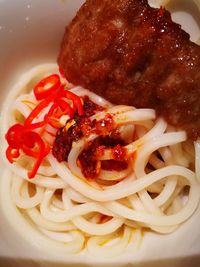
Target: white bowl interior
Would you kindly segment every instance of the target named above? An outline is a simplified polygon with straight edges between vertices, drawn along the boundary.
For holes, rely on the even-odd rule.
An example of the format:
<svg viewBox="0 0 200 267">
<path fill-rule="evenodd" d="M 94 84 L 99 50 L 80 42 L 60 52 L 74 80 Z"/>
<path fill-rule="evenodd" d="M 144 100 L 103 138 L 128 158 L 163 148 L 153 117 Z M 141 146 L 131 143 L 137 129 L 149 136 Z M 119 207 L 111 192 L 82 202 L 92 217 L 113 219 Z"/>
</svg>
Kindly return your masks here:
<svg viewBox="0 0 200 267">
<path fill-rule="evenodd" d="M 70 21 L 78 8 L 83 2 L 83 0 L 24 0 L 0 0 L 0 87 L 0 105 L 2 105 L 3 100 L 11 86 L 24 71 L 40 63 L 55 62 L 64 30 L 65 25 Z M 179 266 L 181 261 L 183 266 L 188 266 L 188 263 L 195 265 L 200 260 L 197 256 L 200 252 L 200 232 L 192 229 L 196 227 L 195 221 L 198 221 L 200 217 L 200 209 L 191 220 L 181 227 L 176 233 L 166 236 L 162 236 L 149 234 L 146 239 L 137 255 L 129 258 L 127 262 L 124 257 L 113 265 L 112 260 L 106 264 L 109 266 L 132 266 L 130 262 L 137 262 L 139 266 L 149 266 L 147 261 L 152 261 L 153 266 Z M 83 263 L 83 258 L 77 256 L 60 258 L 52 255 L 43 255 L 19 235 L 11 226 L 2 210 L 3 203 L 0 203 L 0 266 L 55 266 L 55 261 L 57 266 L 86 266 L 97 260 L 86 259 L 86 263 Z M 181 0 L 176 0 L 168 5 L 169 9 L 173 11 L 173 16 L 176 21 L 182 24 L 184 29 L 188 31 L 191 35 L 191 39 L 195 41 L 199 39 L 200 35 L 200 12 L 193 1 Z M 192 231 L 190 237 L 189 245 L 187 242 L 188 238 L 188 231 Z M 185 240 L 182 244 L 174 243 L 180 241 L 180 238 Z M 0 162 L 1 170 L 3 167 L 2 161 Z M 164 248 L 165 251 L 163 255 L 160 254 Z M 98 265 L 106 266 L 105 262 Z M 161 244 L 159 249 L 155 244 Z M 156 4 L 158 0 L 151 1 Z M 171 250 L 176 247 L 176 252 Z"/>
</svg>

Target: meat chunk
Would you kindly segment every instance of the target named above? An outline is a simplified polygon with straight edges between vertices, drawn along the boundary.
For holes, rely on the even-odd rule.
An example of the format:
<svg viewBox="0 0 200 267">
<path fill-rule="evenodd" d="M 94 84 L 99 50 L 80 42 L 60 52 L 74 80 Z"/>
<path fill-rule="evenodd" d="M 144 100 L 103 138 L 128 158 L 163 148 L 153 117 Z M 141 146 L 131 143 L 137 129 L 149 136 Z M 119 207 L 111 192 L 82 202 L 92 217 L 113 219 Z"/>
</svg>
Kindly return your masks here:
<svg viewBox="0 0 200 267">
<path fill-rule="evenodd" d="M 58 63 L 68 80 L 73 83 L 81 85 L 91 90 L 116 104 L 123 104 L 132 105 L 138 107 L 151 107 L 156 109 L 157 113 L 163 115 L 170 124 L 186 129 L 191 138 L 196 139 L 200 136 L 200 47 L 189 40 L 189 34 L 183 31 L 180 26 L 172 21 L 170 13 L 162 8 L 158 9 L 150 7 L 147 0 L 87 0 L 70 24 L 66 28 L 58 59 Z"/>
</svg>

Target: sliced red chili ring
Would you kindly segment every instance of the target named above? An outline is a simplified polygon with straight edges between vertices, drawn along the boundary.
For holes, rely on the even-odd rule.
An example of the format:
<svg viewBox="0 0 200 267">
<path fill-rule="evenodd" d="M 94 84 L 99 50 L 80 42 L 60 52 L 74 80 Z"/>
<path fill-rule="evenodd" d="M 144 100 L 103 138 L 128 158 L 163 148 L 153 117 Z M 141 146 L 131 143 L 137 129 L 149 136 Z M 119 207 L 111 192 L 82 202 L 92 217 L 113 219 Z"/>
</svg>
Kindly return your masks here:
<svg viewBox="0 0 200 267">
<path fill-rule="evenodd" d="M 82 106 L 81 98 L 70 91 L 66 90 L 65 93 L 65 95 L 67 98 L 72 100 L 74 105 L 77 107 L 79 116 L 83 115 L 84 113 L 83 104 Z"/>
<path fill-rule="evenodd" d="M 31 112 L 25 121 L 24 125 L 18 124 L 13 125 L 8 131 L 5 137 L 9 145 L 6 151 L 6 155 L 9 161 L 12 163 L 20 156 L 20 149 L 28 156 L 32 157 L 36 159 L 32 169 L 28 173 L 29 178 L 33 178 L 36 174 L 41 163 L 44 157 L 48 154 L 50 150 L 50 146 L 46 145 L 43 140 L 38 133 L 32 131 L 35 129 L 43 127 L 47 122 L 51 125 L 56 128 L 62 127 L 59 120 L 62 115 L 67 115 L 71 118 L 73 117 L 77 109 L 80 116 L 84 114 L 83 106 L 80 97 L 69 91 L 65 89 L 65 85 L 61 85 L 60 78 L 58 74 L 54 74 L 46 77 L 37 84 L 34 89 L 34 93 L 37 100 L 42 100 Z M 52 105 L 48 112 L 44 117 L 42 121 L 37 122 L 33 123 L 34 119 L 36 119 L 44 109 L 48 107 L 48 106 L 52 101 Z M 73 107 L 68 103 L 62 98 L 66 98 L 73 101 Z"/>
<path fill-rule="evenodd" d="M 63 126 L 60 122 L 59 119 L 54 118 L 56 117 L 48 117 L 47 122 L 53 127 L 58 129 L 62 127 Z"/>
<path fill-rule="evenodd" d="M 59 128 L 63 126 L 62 125 L 59 121 L 59 119 L 61 116 L 66 114 L 67 113 L 60 110 L 60 111 L 59 112 L 58 108 L 60 109 L 58 103 L 54 103 L 50 109 L 48 113 L 49 114 L 46 114 L 44 119 L 46 123 L 50 124 L 51 126 L 55 128 Z"/>
<path fill-rule="evenodd" d="M 27 131 L 29 131 L 39 128 L 43 127 L 46 123 L 45 121 L 41 121 L 41 122 L 34 123 L 29 125 L 30 126 L 27 126 L 25 131 L 29 130 Z"/>
<path fill-rule="evenodd" d="M 52 100 L 52 98 L 50 97 L 46 99 L 39 103 L 32 111 L 27 118 L 24 123 L 25 127 L 30 126 L 30 125 L 33 121 L 40 113 L 43 109 L 47 107 Z"/>
<path fill-rule="evenodd" d="M 47 117 L 52 116 L 55 110 L 58 106 L 58 103 L 54 103 L 49 110 L 48 114 L 45 115 L 45 118 L 49 118 Z"/>
<path fill-rule="evenodd" d="M 36 158 L 40 156 L 45 154 L 45 144 L 41 137 L 37 133 L 30 131 L 31 132 L 26 132 L 23 136 L 23 140 L 22 147 L 21 147 L 25 154 L 29 156 L 35 157 Z"/>
<path fill-rule="evenodd" d="M 50 148 L 48 146 L 43 152 L 43 149 L 38 157 L 37 157 L 35 162 L 32 168 L 28 173 L 28 175 L 29 179 L 30 179 L 34 178 L 37 173 L 38 170 L 42 162 L 42 161 L 46 155 L 50 152 Z"/>
<path fill-rule="evenodd" d="M 21 145 L 22 140 L 21 139 L 21 135 L 24 130 L 24 126 L 20 124 L 16 124 L 9 128 L 9 129 L 5 136 L 7 141 L 10 147 L 11 146 L 13 148 L 19 148 Z"/>
<path fill-rule="evenodd" d="M 38 170 L 40 166 L 43 159 L 43 157 L 39 157 L 35 162 L 32 168 L 28 173 L 28 175 L 29 179 L 30 179 L 34 178 L 37 173 Z"/>
<path fill-rule="evenodd" d="M 14 163 L 16 158 L 18 158 L 20 154 L 19 151 L 19 149 L 14 148 L 10 146 L 9 145 L 6 151 L 6 156 L 10 163 Z"/>
<path fill-rule="evenodd" d="M 72 108 L 71 108 L 69 103 L 68 103 L 62 99 L 58 99 L 57 101 L 56 99 L 56 104 L 57 102 L 59 106 L 64 112 L 65 113 L 61 115 L 63 115 L 68 114 L 71 119 L 74 115 L 74 112 Z"/>
<path fill-rule="evenodd" d="M 59 75 L 55 74 L 49 75 L 51 76 L 46 77 L 39 82 L 34 88 L 34 94 L 37 100 L 41 100 L 47 97 L 52 93 L 59 88 L 61 84 Z"/>
</svg>

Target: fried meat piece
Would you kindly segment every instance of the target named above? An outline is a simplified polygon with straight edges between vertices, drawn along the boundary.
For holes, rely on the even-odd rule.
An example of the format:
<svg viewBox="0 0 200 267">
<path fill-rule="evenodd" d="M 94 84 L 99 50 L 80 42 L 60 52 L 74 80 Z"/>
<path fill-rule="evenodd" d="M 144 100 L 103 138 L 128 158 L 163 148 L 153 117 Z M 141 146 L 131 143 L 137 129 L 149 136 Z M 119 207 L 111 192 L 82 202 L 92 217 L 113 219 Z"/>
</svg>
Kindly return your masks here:
<svg viewBox="0 0 200 267">
<path fill-rule="evenodd" d="M 77 85 L 81 85 L 102 96 L 113 103 L 120 104 L 132 105 L 136 107 L 155 108 L 158 114 L 164 116 L 167 121 L 172 125 L 184 128 L 188 133 L 189 137 L 195 140 L 200 136 L 200 47 L 189 40 L 189 34 L 183 31 L 180 26 L 172 21 L 170 13 L 162 8 L 158 9 L 150 7 L 147 0 L 87 0 L 70 24 L 66 28 L 58 59 L 58 63 L 68 80 Z"/>
</svg>

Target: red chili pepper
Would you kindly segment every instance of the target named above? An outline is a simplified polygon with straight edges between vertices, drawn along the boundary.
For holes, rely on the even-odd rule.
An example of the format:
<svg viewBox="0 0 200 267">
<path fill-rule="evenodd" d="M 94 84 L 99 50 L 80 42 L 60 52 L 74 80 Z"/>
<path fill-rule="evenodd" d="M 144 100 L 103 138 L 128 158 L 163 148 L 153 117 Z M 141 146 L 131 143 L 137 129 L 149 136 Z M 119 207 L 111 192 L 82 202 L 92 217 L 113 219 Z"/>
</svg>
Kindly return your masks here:
<svg viewBox="0 0 200 267">
<path fill-rule="evenodd" d="M 29 179 L 30 179 L 34 178 L 37 173 L 38 170 L 40 166 L 43 159 L 44 158 L 39 157 L 36 161 L 31 171 L 28 172 L 28 175 Z"/>
<path fill-rule="evenodd" d="M 25 154 L 29 156 L 37 158 L 38 157 L 45 154 L 45 146 L 44 142 L 41 137 L 37 133 L 30 131 L 28 132 L 26 132 L 23 136 L 23 142 L 21 147 Z"/>
<path fill-rule="evenodd" d="M 9 129 L 5 136 L 6 139 L 10 147 L 11 146 L 13 148 L 19 148 L 21 145 L 22 140 L 21 139 L 21 135 L 24 130 L 24 126 L 20 124 L 16 124 L 14 125 L 10 128 Z"/>
<path fill-rule="evenodd" d="M 62 97 L 66 97 L 66 92 L 69 91 L 65 89 L 65 85 L 61 85 L 59 89 L 59 90 L 56 91 L 56 95 L 54 99 L 55 103 L 58 99 L 64 98 Z"/>
<path fill-rule="evenodd" d="M 35 158 L 36 160 L 31 171 L 28 172 L 29 178 L 33 178 L 36 174 L 41 163 L 43 159 L 50 151 L 50 146 L 46 145 L 43 140 L 38 133 L 34 132 L 33 130 L 44 126 L 48 123 L 54 127 L 57 128 L 63 127 L 62 126 L 59 121 L 60 117 L 67 114 L 72 119 L 77 109 L 80 116 L 84 114 L 84 109 L 80 97 L 69 91 L 65 90 L 65 86 L 61 84 L 59 76 L 56 73 L 47 77 L 42 80 L 35 86 L 34 91 L 35 96 L 37 100 L 42 100 L 31 112 L 24 122 L 24 125 L 18 124 L 13 125 L 8 131 L 5 137 L 9 145 L 6 151 L 6 155 L 8 160 L 12 163 L 20 156 L 20 150 L 24 152 L 28 156 Z M 34 123 L 33 122 L 43 110 L 49 106 L 52 101 L 52 105 L 48 112 L 44 117 L 42 121 Z M 73 108 L 66 102 L 64 98 L 72 100 L 73 104 Z"/>
<path fill-rule="evenodd" d="M 58 106 L 58 103 L 54 103 L 49 110 L 48 114 L 45 115 L 45 119 L 46 119 L 51 116 L 52 116 L 54 112 Z"/>
<path fill-rule="evenodd" d="M 48 117 L 48 118 L 47 122 L 53 127 L 58 129 L 62 127 L 63 126 L 60 122 L 59 119 L 58 119 L 54 117 Z"/>
<path fill-rule="evenodd" d="M 45 121 L 40 121 L 42 122 L 39 122 L 31 124 L 25 128 L 27 129 L 25 130 L 29 130 L 29 131 L 39 128 L 43 127 L 46 123 Z"/>
<path fill-rule="evenodd" d="M 34 165 L 31 171 L 28 172 L 28 176 L 31 180 L 32 177 L 33 179 L 36 174 L 44 157 L 49 153 L 50 149 L 48 146 L 47 149 L 44 142 L 42 139 L 37 133 L 33 132 L 28 132 L 24 138 L 24 142 L 22 148 L 22 149 L 26 155 L 36 158 L 35 164 Z"/>
<path fill-rule="evenodd" d="M 40 114 L 43 109 L 47 107 L 52 100 L 52 98 L 50 97 L 46 99 L 41 102 L 34 108 L 25 121 L 24 125 L 26 126 L 30 126 L 33 120 Z"/>
<path fill-rule="evenodd" d="M 19 152 L 19 149 L 14 148 L 10 146 L 9 145 L 6 151 L 6 156 L 10 163 L 14 163 L 17 157 L 18 158 L 20 154 Z"/>
<path fill-rule="evenodd" d="M 33 178 L 35 175 L 44 157 L 49 153 L 50 149 L 49 147 L 46 147 L 44 142 L 40 136 L 39 135 L 39 134 L 29 130 L 24 126 L 19 124 L 16 124 L 10 128 L 7 133 L 6 136 L 7 141 L 9 145 L 6 151 L 6 156 L 10 163 L 14 163 L 16 159 L 20 156 L 20 149 L 27 155 L 36 158 L 36 162 L 33 167 L 33 168 L 28 174 L 29 178 Z"/>
<path fill-rule="evenodd" d="M 66 90 L 65 92 L 65 96 L 69 99 L 71 99 L 73 102 L 73 104 L 78 110 L 79 117 L 80 116 L 84 114 L 83 104 L 82 106 L 81 98 L 70 91 Z"/>
<path fill-rule="evenodd" d="M 37 84 L 34 88 L 34 94 L 37 100 L 41 100 L 47 97 L 52 93 L 56 91 L 55 90 L 59 89 L 59 88 L 61 84 L 59 75 L 55 74 L 46 77 Z"/>
<path fill-rule="evenodd" d="M 46 114 L 44 119 L 45 121 L 45 123 L 49 123 L 52 127 L 57 128 L 63 127 L 62 126 L 62 125 L 59 121 L 59 119 L 61 116 L 66 114 L 66 111 L 62 112 L 64 111 L 58 110 L 59 106 L 59 104 L 58 103 L 54 103 L 51 107 L 48 113 L 49 114 Z"/>
<path fill-rule="evenodd" d="M 34 146 L 38 146 L 39 150 L 37 152 L 36 150 L 35 156 L 38 152 L 38 156 L 34 158 L 36 158 L 36 160 L 32 168 L 33 169 L 29 171 L 28 174 L 29 179 L 30 179 L 34 178 L 37 173 L 38 170 L 41 164 L 43 159 L 48 155 L 50 151 L 50 147 L 49 146 L 45 147 L 44 141 L 40 138 L 40 140 L 37 136 L 35 140 Z M 33 154 L 34 156 L 34 152 L 33 150 Z M 29 153 L 31 151 L 30 149 Z M 39 134 L 38 136 L 40 137 Z"/>
<path fill-rule="evenodd" d="M 66 114 L 70 116 L 68 117 L 72 118 L 74 115 L 74 110 L 70 107 L 69 103 L 68 103 L 62 99 L 61 98 L 57 100 L 56 101 L 56 102 L 59 106 L 64 112 L 64 114 L 62 112 L 62 115 L 64 115 Z"/>
<path fill-rule="evenodd" d="M 47 154 L 49 153 L 50 149 L 48 146 L 47 148 L 44 152 L 46 153 L 43 154 L 41 153 L 35 162 L 32 168 L 33 169 L 29 171 L 28 174 L 29 179 L 30 179 L 34 178 L 37 173 L 38 170 L 42 162 L 42 161 Z"/>
</svg>

